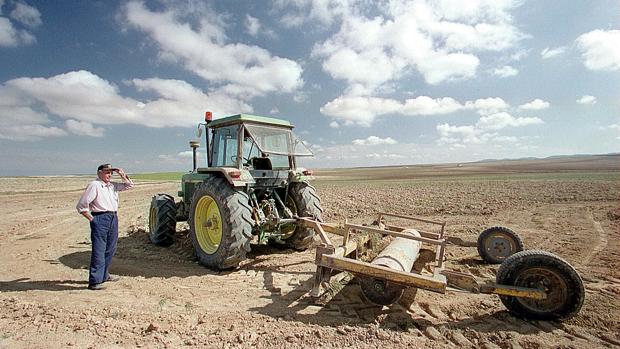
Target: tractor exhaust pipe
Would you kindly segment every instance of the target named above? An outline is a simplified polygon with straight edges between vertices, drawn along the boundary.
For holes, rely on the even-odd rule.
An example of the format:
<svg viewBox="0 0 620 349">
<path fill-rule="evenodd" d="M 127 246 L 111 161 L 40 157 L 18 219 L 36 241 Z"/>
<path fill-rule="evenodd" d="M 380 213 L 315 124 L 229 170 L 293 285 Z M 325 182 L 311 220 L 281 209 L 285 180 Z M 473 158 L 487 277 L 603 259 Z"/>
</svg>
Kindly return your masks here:
<svg viewBox="0 0 620 349">
<path fill-rule="evenodd" d="M 195 172 L 197 168 L 197 149 L 200 145 L 200 142 L 198 141 L 190 141 L 189 143 L 193 153 L 193 165 L 192 172 Z"/>
<path fill-rule="evenodd" d="M 383 266 L 392 269 L 410 273 L 418 256 L 422 242 L 406 238 L 396 237 L 370 264 Z M 401 299 L 405 287 L 382 279 L 370 278 L 365 278 L 360 278 L 360 286 L 365 297 L 372 302 L 379 305 L 390 305 Z M 420 233 L 413 229 L 406 229 L 401 232 L 412 235 L 410 236 L 420 237 Z"/>
</svg>

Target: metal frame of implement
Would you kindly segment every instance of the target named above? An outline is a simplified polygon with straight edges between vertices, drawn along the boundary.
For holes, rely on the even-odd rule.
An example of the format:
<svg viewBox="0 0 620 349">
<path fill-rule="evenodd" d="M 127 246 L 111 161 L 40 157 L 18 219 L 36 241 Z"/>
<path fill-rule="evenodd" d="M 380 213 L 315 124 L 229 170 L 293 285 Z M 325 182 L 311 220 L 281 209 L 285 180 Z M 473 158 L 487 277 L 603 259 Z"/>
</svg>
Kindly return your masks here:
<svg viewBox="0 0 620 349">
<path fill-rule="evenodd" d="M 444 236 L 446 223 L 429 220 L 411 216 L 387 213 L 379 213 L 378 220 L 380 226 L 374 227 L 352 224 L 346 222 L 342 225 L 318 222 L 307 218 L 299 218 L 300 223 L 315 230 L 322 243 L 317 247 L 315 262 L 317 266 L 313 287 L 310 294 L 313 297 L 320 297 L 328 286 L 333 270 L 350 272 L 355 275 L 381 279 L 408 287 L 414 287 L 444 294 L 448 288 L 475 293 L 494 294 L 526 298 L 545 299 L 546 295 L 545 290 L 539 289 L 501 285 L 491 282 L 477 279 L 470 274 L 445 269 L 443 264 L 446 246 L 451 242 Z M 360 246 L 369 246 L 370 238 L 369 234 L 352 236 L 355 232 L 364 232 L 416 240 L 428 245 L 434 246 L 435 252 L 434 264 L 431 268 L 432 275 L 410 272 L 403 272 L 357 260 Z M 412 236 L 401 232 L 409 228 L 386 224 L 384 218 L 390 217 L 424 223 L 438 227 L 438 233 L 416 229 L 421 237 Z M 335 245 L 326 233 L 342 236 L 344 241 L 339 245 Z"/>
</svg>

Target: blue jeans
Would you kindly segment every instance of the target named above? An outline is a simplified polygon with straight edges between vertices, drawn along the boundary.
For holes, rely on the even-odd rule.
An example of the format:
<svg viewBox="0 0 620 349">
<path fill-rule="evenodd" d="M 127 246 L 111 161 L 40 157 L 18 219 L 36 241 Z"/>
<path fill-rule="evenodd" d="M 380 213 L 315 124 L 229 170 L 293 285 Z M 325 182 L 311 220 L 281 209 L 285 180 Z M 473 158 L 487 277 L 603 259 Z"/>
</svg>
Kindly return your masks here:
<svg viewBox="0 0 620 349">
<path fill-rule="evenodd" d="M 118 235 L 118 219 L 116 213 L 93 214 L 93 219 L 90 223 L 91 231 L 92 250 L 89 273 L 89 285 L 94 285 L 106 281 L 109 276 L 109 268 L 116 250 Z"/>
</svg>

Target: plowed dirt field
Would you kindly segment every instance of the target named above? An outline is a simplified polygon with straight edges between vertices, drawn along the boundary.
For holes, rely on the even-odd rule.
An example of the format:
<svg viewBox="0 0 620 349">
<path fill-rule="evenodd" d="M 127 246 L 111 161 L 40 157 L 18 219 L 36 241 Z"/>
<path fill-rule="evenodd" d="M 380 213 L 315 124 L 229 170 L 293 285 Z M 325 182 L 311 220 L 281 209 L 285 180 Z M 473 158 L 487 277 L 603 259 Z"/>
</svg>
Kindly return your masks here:
<svg viewBox="0 0 620 349">
<path fill-rule="evenodd" d="M 86 290 L 90 249 L 88 222 L 74 211 L 76 203 L 90 177 L 0 178 L 0 348 L 172 348 L 185 347 L 230 348 L 346 348 L 601 348 L 620 347 L 620 171 L 617 157 L 612 159 L 613 166 L 594 162 L 589 165 L 564 164 L 537 166 L 511 163 L 490 165 L 426 166 L 403 168 L 318 171 L 315 185 L 322 200 L 325 221 L 371 223 L 379 210 L 447 221 L 447 234 L 473 243 L 484 228 L 499 225 L 510 227 L 522 237 L 526 249 L 543 249 L 558 255 L 574 265 L 583 279 L 587 296 L 579 315 L 565 322 L 525 321 L 508 314 L 497 296 L 449 291 L 444 295 L 419 290 L 415 304 L 408 310 L 399 305 L 377 307 L 365 302 L 355 278 L 325 306 L 315 306 L 306 295 L 312 285 L 314 250 L 297 252 L 256 245 L 238 270 L 214 273 L 195 262 L 186 223 L 177 223 L 177 242 L 169 249 L 151 245 L 145 232 L 151 195 L 178 192 L 177 182 L 140 181 L 134 189 L 121 194 L 119 245 L 111 271 L 122 278 L 102 291 Z M 493 280 L 499 266 L 483 264 L 474 247 L 451 246 L 448 250 L 446 267 Z"/>
</svg>

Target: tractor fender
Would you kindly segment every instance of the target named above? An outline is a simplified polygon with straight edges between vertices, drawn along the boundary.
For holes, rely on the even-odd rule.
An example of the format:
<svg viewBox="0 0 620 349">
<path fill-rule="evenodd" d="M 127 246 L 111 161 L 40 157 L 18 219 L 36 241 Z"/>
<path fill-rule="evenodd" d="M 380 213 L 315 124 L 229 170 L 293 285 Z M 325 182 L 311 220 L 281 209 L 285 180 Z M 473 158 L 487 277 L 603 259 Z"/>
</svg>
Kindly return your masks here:
<svg viewBox="0 0 620 349">
<path fill-rule="evenodd" d="M 310 181 L 315 179 L 311 171 L 309 172 L 304 168 L 298 168 L 289 172 L 289 182 L 294 183 L 299 182 L 303 182 L 307 183 Z"/>
<path fill-rule="evenodd" d="M 212 168 L 198 168 L 197 172 L 201 174 L 210 174 L 214 175 L 219 176 L 226 179 L 232 186 L 237 187 L 242 187 L 248 184 L 254 184 L 255 182 L 254 178 L 248 170 L 235 168 L 231 167 L 216 167 Z"/>
</svg>

